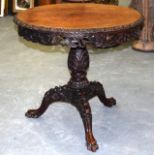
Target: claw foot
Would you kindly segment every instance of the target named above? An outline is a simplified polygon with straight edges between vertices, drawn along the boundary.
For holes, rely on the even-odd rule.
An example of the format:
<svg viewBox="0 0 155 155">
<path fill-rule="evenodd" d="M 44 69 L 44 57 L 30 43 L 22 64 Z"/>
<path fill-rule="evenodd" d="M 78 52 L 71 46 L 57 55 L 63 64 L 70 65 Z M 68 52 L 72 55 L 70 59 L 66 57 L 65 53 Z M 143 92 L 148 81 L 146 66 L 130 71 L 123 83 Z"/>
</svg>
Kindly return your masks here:
<svg viewBox="0 0 155 155">
<path fill-rule="evenodd" d="M 38 111 L 39 110 L 28 110 L 25 114 L 26 117 L 31 118 L 38 118 L 40 115 Z"/>
<path fill-rule="evenodd" d="M 97 142 L 96 144 L 96 140 L 94 143 L 87 143 L 87 149 L 93 152 L 97 152 L 95 151 L 99 148 Z"/>
<path fill-rule="evenodd" d="M 87 149 L 93 152 L 97 152 L 95 151 L 99 148 L 97 143 L 93 135 L 92 134 L 88 134 L 86 135 Z"/>
<path fill-rule="evenodd" d="M 112 96 L 111 98 L 107 98 L 106 102 L 103 104 L 108 107 L 112 107 L 112 106 L 116 105 L 116 101 Z"/>
</svg>

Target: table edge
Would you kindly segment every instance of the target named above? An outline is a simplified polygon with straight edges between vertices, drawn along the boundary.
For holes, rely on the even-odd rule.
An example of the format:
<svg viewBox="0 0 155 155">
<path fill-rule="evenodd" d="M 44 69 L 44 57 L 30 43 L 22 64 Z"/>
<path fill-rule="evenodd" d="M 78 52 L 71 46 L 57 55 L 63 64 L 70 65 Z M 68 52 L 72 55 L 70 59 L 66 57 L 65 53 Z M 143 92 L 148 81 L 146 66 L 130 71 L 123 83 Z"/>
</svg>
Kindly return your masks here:
<svg viewBox="0 0 155 155">
<path fill-rule="evenodd" d="M 133 27 L 135 27 L 140 24 L 143 23 L 144 19 L 144 18 L 141 14 L 141 17 L 136 22 L 126 25 L 115 26 L 106 28 L 91 28 L 85 29 L 87 28 L 81 29 L 72 29 L 56 28 L 47 28 L 40 26 L 35 26 L 27 24 L 23 22 L 17 18 L 17 15 L 15 15 L 13 20 L 16 25 L 24 27 L 30 29 L 38 30 L 39 31 L 51 32 L 55 32 L 62 33 L 60 32 L 73 33 L 77 32 L 81 33 L 79 32 L 84 33 L 90 33 L 105 32 L 110 32 L 122 30 L 129 29 Z"/>
<path fill-rule="evenodd" d="M 142 15 L 135 23 L 130 24 L 127 26 L 122 26 L 109 28 L 97 29 L 58 29 L 50 28 L 50 29 L 39 27 L 29 25 L 22 22 L 15 16 L 13 21 L 17 24 L 18 28 L 18 34 L 26 39 L 26 40 L 45 45 L 56 45 L 60 44 L 62 45 L 66 45 L 70 47 L 83 47 L 89 44 L 93 46 L 93 47 L 102 48 L 107 48 L 115 46 L 117 46 L 128 41 L 132 39 L 138 39 L 140 36 L 141 30 L 143 26 L 143 23 L 144 19 Z"/>
</svg>

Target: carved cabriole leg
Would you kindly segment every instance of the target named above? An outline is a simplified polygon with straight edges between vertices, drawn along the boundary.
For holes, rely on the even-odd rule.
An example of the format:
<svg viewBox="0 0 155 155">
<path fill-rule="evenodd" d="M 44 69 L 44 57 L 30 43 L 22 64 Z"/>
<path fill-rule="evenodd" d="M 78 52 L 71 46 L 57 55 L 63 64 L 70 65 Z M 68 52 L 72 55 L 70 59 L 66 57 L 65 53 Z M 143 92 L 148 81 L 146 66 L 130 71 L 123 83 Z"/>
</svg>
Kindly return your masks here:
<svg viewBox="0 0 155 155">
<path fill-rule="evenodd" d="M 93 87 L 95 88 L 96 94 L 101 102 L 106 106 L 109 107 L 113 107 L 111 106 L 116 105 L 116 101 L 113 97 L 109 98 L 107 98 L 102 84 L 98 82 L 92 82 L 92 85 L 95 85 Z"/>
<path fill-rule="evenodd" d="M 68 89 L 67 88 L 66 86 L 61 86 L 63 87 L 56 87 L 53 89 L 51 89 L 45 93 L 45 94 L 40 107 L 37 109 L 31 109 L 27 111 L 25 115 L 30 118 L 38 118 L 40 116 L 46 111 L 50 104 L 51 104 L 57 101 L 66 101 L 68 100 L 65 94 L 67 94 Z M 68 94 L 69 96 L 69 93 Z"/>
<path fill-rule="evenodd" d="M 95 152 L 98 148 L 97 142 L 96 141 L 93 135 L 92 126 L 92 115 L 90 106 L 88 102 L 83 102 L 85 103 L 78 103 L 78 106 L 76 106 L 78 110 L 80 113 L 84 126 L 85 132 L 86 142 L 88 150 Z"/>
</svg>

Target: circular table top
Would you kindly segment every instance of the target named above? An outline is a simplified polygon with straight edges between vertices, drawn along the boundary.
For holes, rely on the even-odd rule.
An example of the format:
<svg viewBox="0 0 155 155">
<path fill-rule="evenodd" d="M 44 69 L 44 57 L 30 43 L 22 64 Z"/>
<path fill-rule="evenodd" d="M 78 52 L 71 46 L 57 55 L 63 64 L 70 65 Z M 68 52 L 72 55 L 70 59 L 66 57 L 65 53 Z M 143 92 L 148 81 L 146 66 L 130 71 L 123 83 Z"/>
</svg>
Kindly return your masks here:
<svg viewBox="0 0 155 155">
<path fill-rule="evenodd" d="M 69 3 L 71 4 L 59 4 L 47 5 L 39 7 L 37 7 L 18 13 L 15 18 L 15 21 L 17 25 L 23 28 L 31 29 L 40 31 L 55 32 L 63 33 L 66 32 L 72 33 L 73 32 L 80 33 L 84 32 L 85 34 L 97 32 L 101 32 L 118 31 L 118 30 L 134 28 L 142 23 L 143 19 L 140 13 L 133 9 L 125 7 L 110 5 L 86 3 L 81 3 L 73 4 Z M 27 40 L 31 40 L 33 39 L 29 39 Z"/>
<path fill-rule="evenodd" d="M 30 25 L 35 27 L 39 27 L 57 29 L 104 29 L 133 25 L 131 24 L 136 24 L 140 19 L 141 21 L 141 14 L 136 11 L 132 9 L 119 6 L 108 5 L 98 4 L 59 4 L 55 5 L 47 5 L 40 7 L 38 7 L 19 13 L 16 18 L 23 23 L 27 25 Z"/>
</svg>

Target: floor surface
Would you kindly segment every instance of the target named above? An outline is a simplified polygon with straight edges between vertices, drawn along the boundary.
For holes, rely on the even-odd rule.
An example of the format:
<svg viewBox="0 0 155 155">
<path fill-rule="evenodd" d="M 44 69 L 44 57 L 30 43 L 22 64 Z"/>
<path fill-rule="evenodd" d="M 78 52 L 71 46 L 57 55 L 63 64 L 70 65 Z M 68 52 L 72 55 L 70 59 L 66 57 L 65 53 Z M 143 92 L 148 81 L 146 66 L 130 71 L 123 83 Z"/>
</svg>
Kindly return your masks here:
<svg viewBox="0 0 155 155">
<path fill-rule="evenodd" d="M 117 106 L 110 108 L 104 107 L 97 98 L 90 100 L 93 116 L 93 125 L 94 135 L 99 145 L 99 149 L 96 153 L 92 153 L 86 149 L 83 125 L 80 117 L 75 108 L 70 105 L 59 102 L 52 105 L 43 116 L 37 119 L 28 119 L 23 114 L 30 108 L 37 108 L 40 104 L 43 95 L 48 89 L 57 85 L 62 85 L 66 83 L 70 77 L 66 64 L 68 52 L 68 48 L 59 46 L 48 47 L 28 42 L 18 37 L 17 32 L 11 17 L 0 18 L 0 107 L 0 155 L 85 155 L 153 155 L 153 53 L 142 53 L 131 50 L 130 44 L 111 49 L 89 49 L 90 55 L 90 68 L 88 72 L 88 76 L 89 80 L 96 80 L 102 82 L 108 96 L 114 96 L 117 100 Z"/>
</svg>

